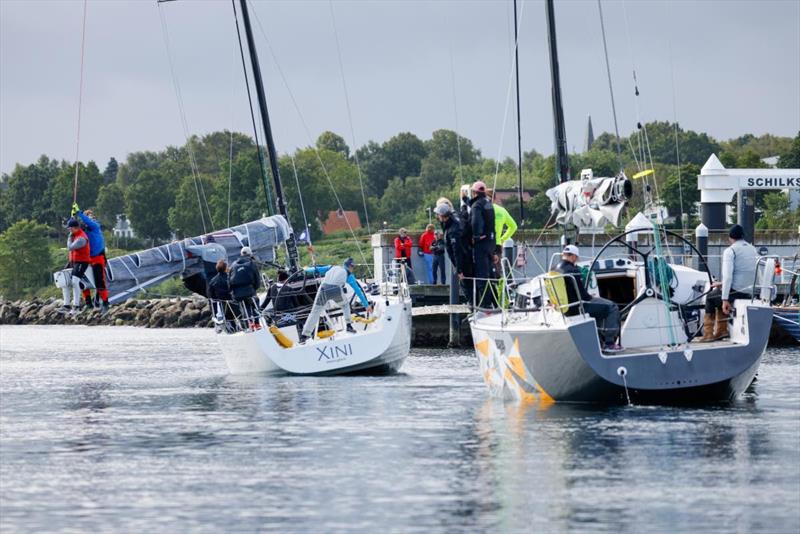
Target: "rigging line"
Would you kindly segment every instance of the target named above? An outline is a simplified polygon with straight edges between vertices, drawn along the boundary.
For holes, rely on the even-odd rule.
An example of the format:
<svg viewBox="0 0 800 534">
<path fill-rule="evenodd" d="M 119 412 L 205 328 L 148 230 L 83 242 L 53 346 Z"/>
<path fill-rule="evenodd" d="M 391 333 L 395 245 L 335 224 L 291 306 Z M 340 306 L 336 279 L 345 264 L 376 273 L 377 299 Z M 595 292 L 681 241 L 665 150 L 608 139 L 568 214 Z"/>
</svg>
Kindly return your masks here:
<svg viewBox="0 0 800 534">
<path fill-rule="evenodd" d="M 508 115 L 508 110 L 510 103 L 511 90 L 513 85 L 512 82 L 515 70 L 516 60 L 516 55 L 512 55 L 512 59 L 509 73 L 504 111 L 497 157 L 495 168 L 494 182 L 493 183 L 492 189 L 496 190 L 497 183 L 499 172 L 500 163 Z M 519 23 L 521 27 L 522 19 L 524 12 L 525 3 L 523 3 L 519 13 Z M 518 36 L 514 42 L 514 51 L 518 46 Z"/>
<path fill-rule="evenodd" d="M 522 167 L 523 161 L 522 156 L 521 133 L 520 104 L 519 67 L 518 45 L 515 45 L 514 52 L 515 56 L 516 90 L 516 108 L 517 130 L 518 166 L 518 188 L 519 200 L 520 230 L 524 225 L 523 179 Z M 515 43 L 518 43 L 518 31 L 517 8 L 517 1 L 513 0 L 514 8 L 514 37 Z"/>
<path fill-rule="evenodd" d="M 268 211 L 273 214 L 270 188 L 268 183 L 267 176 L 263 154 L 259 140 L 258 131 L 253 108 L 252 97 L 248 73 L 243 48 L 236 4 L 235 0 L 231 0 L 233 9 L 238 43 L 248 100 L 250 114 L 254 135 L 254 139 L 261 176 L 261 180 L 264 187 L 264 193 Z"/>
<path fill-rule="evenodd" d="M 458 112 L 458 108 L 456 94 L 456 87 L 454 63 L 452 40 L 452 36 L 451 35 L 450 51 L 450 65 L 451 81 L 453 104 L 456 132 L 455 130 L 457 147 L 458 163 L 458 170 L 459 184 L 463 184 L 462 161 L 462 155 L 459 130 Z"/>
<path fill-rule="evenodd" d="M 252 11 L 262 36 L 266 43 L 272 58 L 275 63 L 276 69 L 287 91 L 307 137 L 312 149 L 313 149 L 339 209 L 344 211 L 342 204 L 318 149 L 313 141 L 308 125 L 301 111 L 298 103 L 290 87 L 278 60 L 274 50 L 254 7 Z M 372 271 L 370 265 L 363 251 L 360 243 L 348 218 L 345 216 L 345 221 L 362 259 L 367 266 L 370 278 L 372 275 Z"/>
<path fill-rule="evenodd" d="M 678 177 L 679 194 L 679 198 L 681 214 L 681 226 L 683 234 L 687 233 L 686 222 L 683 217 L 684 211 L 682 188 L 681 163 L 680 157 L 679 142 L 679 131 L 677 109 L 677 101 L 675 79 L 671 40 L 668 34 L 667 38 L 671 80 L 673 112 L 674 130 L 676 157 L 676 161 Z M 671 10 L 669 4 L 667 4 L 668 18 L 671 14 Z"/>
<path fill-rule="evenodd" d="M 368 212 L 365 192 L 363 182 L 363 178 L 358 155 L 357 144 L 354 129 L 349 94 L 344 71 L 340 41 L 336 21 L 333 4 L 333 0 L 329 0 L 329 6 L 336 45 L 338 62 L 341 76 L 345 99 L 346 107 L 353 146 L 353 150 L 361 192 L 366 225 L 369 235 L 371 231 Z"/>
<path fill-rule="evenodd" d="M 85 36 L 86 30 L 86 21 L 88 4 L 88 0 L 84 0 L 82 22 L 80 57 L 79 93 L 78 104 L 77 126 L 76 141 L 75 172 L 73 187 L 73 204 L 77 203 L 77 196 L 79 172 L 79 155 L 81 128 L 82 102 L 84 81 Z"/>
<path fill-rule="evenodd" d="M 597 0 L 603 45 L 608 81 L 612 110 L 615 132 L 615 136 L 618 163 L 621 170 L 623 168 L 621 147 L 617 116 L 611 75 L 610 64 L 607 47 L 607 44 L 601 0 Z"/>
<path fill-rule="evenodd" d="M 158 10 L 161 23 L 162 31 L 172 81 L 178 105 L 180 118 L 189 157 L 189 162 L 194 182 L 200 215 L 204 233 L 206 233 L 207 229 L 201 196 L 196 162 L 190 136 L 182 95 L 173 63 L 168 30 L 165 13 L 161 10 L 161 5 L 159 2 Z M 206 208 L 208 211 L 208 206 L 206 202 Z M 210 218 L 210 209 L 208 212 Z"/>
<path fill-rule="evenodd" d="M 289 154 L 291 161 L 294 175 L 302 214 L 305 227 L 304 228 L 306 235 L 306 240 L 310 246 L 312 244 L 310 228 L 308 223 L 301 190 L 299 182 L 299 179 L 296 167 L 295 159 L 293 154 Z M 313 259 L 313 253 L 312 256 Z"/>
</svg>

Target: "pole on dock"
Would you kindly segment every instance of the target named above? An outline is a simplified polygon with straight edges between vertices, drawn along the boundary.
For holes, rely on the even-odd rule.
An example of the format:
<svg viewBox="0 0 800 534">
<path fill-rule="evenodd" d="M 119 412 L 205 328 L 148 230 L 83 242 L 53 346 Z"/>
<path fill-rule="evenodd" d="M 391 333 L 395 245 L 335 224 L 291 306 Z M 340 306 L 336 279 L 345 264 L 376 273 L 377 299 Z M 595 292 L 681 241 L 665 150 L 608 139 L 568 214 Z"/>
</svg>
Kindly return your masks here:
<svg viewBox="0 0 800 534">
<path fill-rule="evenodd" d="M 706 258 L 708 253 L 708 242 L 709 230 L 702 222 L 696 227 L 695 232 L 696 243 L 695 245 L 701 256 L 697 258 L 696 269 L 700 271 L 709 272 L 708 266 L 706 262 Z"/>
<path fill-rule="evenodd" d="M 451 311 L 449 318 L 449 334 L 448 347 L 460 347 L 460 320 L 459 315 Z M 451 305 L 455 305 L 459 304 L 459 281 L 455 266 L 451 264 L 450 277 L 450 295 L 449 302 Z"/>
<path fill-rule="evenodd" d="M 754 209 L 755 199 L 755 191 L 751 190 L 740 189 L 738 195 L 738 207 L 737 205 L 738 224 L 742 226 L 744 230 L 744 238 L 748 243 L 753 243 L 755 219 Z"/>
</svg>

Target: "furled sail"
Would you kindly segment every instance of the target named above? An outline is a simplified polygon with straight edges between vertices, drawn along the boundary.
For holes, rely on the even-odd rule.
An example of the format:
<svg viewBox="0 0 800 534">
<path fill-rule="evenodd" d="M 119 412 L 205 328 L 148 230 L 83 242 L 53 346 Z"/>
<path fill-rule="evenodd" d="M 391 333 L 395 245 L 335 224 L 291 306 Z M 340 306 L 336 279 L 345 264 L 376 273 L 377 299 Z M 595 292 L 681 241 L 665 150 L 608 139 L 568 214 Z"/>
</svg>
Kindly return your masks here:
<svg viewBox="0 0 800 534">
<path fill-rule="evenodd" d="M 590 168 L 581 171 L 581 179 L 565 182 L 548 190 L 546 194 L 551 201 L 551 211 L 556 214 L 556 221 L 560 224 L 571 224 L 584 229 L 602 229 L 607 223 L 617 226 L 620 212 L 632 194 L 632 185 L 623 172 L 614 177 L 595 178 Z"/>
<path fill-rule="evenodd" d="M 239 256 L 242 247 L 248 246 L 252 249 L 254 258 L 262 262 L 271 262 L 275 260 L 277 247 L 283 244 L 290 234 L 290 227 L 284 216 L 276 215 L 196 237 L 189 238 L 130 254 L 109 259 L 106 268 L 106 276 L 110 303 L 119 303 L 131 297 L 137 292 L 171 278 L 181 276 L 184 280 L 201 277 L 204 273 L 213 272 L 213 266 L 220 258 L 230 262 Z"/>
</svg>

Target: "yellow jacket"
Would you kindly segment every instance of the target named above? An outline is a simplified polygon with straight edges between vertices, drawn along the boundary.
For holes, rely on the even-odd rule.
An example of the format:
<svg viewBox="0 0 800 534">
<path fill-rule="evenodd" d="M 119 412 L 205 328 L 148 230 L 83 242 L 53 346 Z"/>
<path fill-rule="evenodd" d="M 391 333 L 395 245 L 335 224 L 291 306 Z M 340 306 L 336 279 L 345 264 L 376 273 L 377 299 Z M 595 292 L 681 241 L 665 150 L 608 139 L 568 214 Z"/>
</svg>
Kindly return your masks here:
<svg viewBox="0 0 800 534">
<path fill-rule="evenodd" d="M 493 202 L 493 205 L 495 220 L 495 228 L 496 244 L 502 246 L 504 242 L 512 237 L 518 228 L 517 224 L 505 208 Z M 506 228 L 505 232 L 503 231 L 505 226 Z"/>
</svg>

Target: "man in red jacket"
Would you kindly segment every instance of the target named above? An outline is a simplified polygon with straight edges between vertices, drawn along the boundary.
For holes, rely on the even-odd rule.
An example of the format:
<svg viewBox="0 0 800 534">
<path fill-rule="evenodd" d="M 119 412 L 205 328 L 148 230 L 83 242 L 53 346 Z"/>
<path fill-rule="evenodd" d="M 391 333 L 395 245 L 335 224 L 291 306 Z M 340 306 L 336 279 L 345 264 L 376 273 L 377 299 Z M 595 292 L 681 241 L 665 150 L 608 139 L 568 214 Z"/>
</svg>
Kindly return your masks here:
<svg viewBox="0 0 800 534">
<path fill-rule="evenodd" d="M 79 222 L 74 218 L 70 218 L 67 224 L 70 233 L 68 238 L 67 245 L 69 257 L 68 267 L 71 267 L 69 281 L 62 286 L 63 299 L 64 303 L 60 311 L 65 312 L 76 313 L 80 305 L 81 293 L 83 288 L 93 288 L 94 284 L 87 274 L 91 277 L 91 270 L 87 273 L 90 263 L 90 249 L 88 236 L 81 228 Z M 70 305 L 69 294 L 70 286 L 72 290 L 72 300 Z"/>
<path fill-rule="evenodd" d="M 425 262 L 427 275 L 427 280 L 429 284 L 434 284 L 433 265 L 433 256 L 432 245 L 436 238 L 433 224 L 428 224 L 424 233 L 420 236 L 418 244 L 419 246 L 419 253 L 423 258 Z"/>
<path fill-rule="evenodd" d="M 399 264 L 401 263 L 405 264 L 408 282 L 412 284 L 416 281 L 413 273 L 411 257 L 413 243 L 405 228 L 400 228 L 398 237 L 396 237 L 394 241 L 395 251 L 395 263 Z"/>
</svg>

